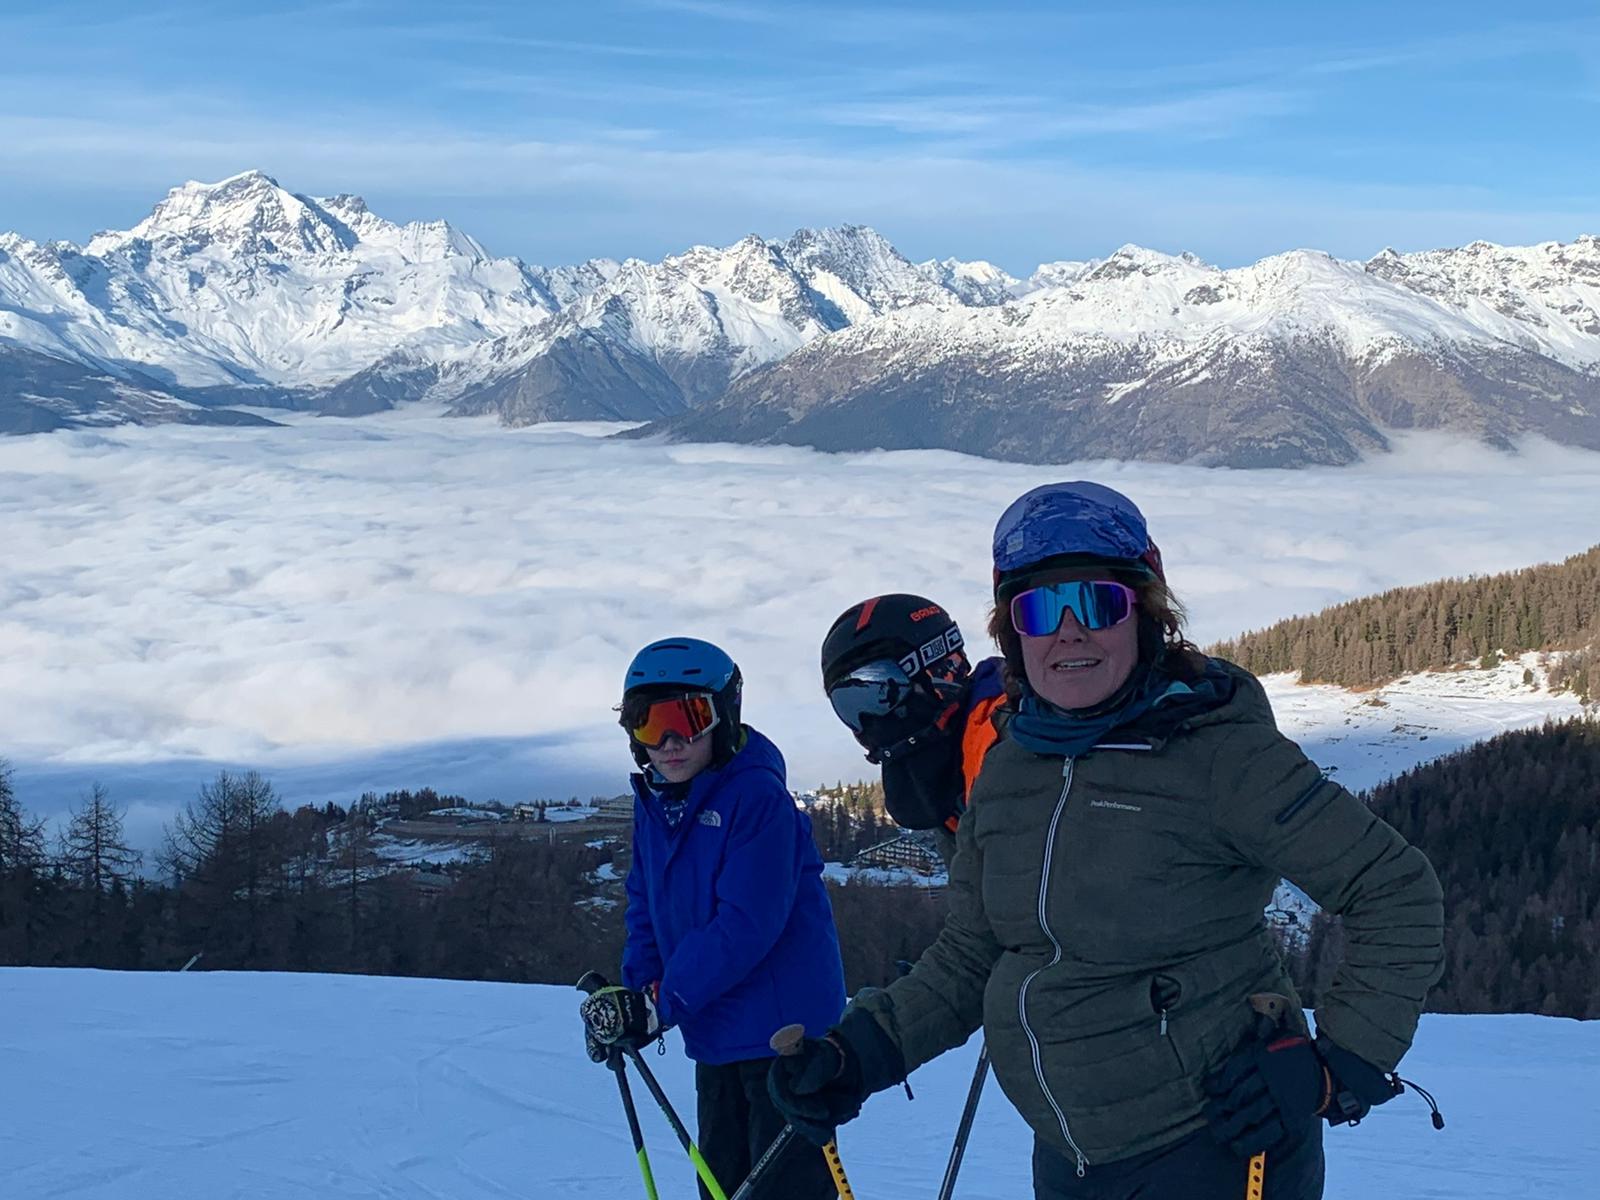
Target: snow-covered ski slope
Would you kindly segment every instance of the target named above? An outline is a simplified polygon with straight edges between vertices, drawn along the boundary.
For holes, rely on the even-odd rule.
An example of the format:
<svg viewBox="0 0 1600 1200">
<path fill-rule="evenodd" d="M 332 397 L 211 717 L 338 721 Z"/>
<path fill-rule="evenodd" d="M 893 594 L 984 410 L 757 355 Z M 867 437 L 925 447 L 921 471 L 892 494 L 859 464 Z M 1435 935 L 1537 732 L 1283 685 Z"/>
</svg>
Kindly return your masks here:
<svg viewBox="0 0 1600 1200">
<path fill-rule="evenodd" d="M 530 1200 L 643 1196 L 612 1078 L 582 1054 L 573 991 L 556 987 L 286 974 L 138 974 L 75 970 L 5 969 L 0 981 L 0 1195 L 7 1200 Z M 1600 1105 L 1600 1024 L 1526 1016 L 1426 1016 L 1405 1072 L 1437 1092 L 1449 1124 L 1436 1134 L 1419 1099 L 1403 1096 L 1356 1129 L 1330 1131 L 1328 1197 L 1457 1200 L 1593 1196 L 1600 1155 L 1592 1123 Z M 977 1050 L 972 1043 L 913 1074 L 914 1103 L 896 1091 L 876 1097 L 840 1137 L 841 1152 L 860 1200 L 932 1200 Z M 956 1195 L 961 1200 L 1016 1200 L 1029 1195 L 1028 1131 L 992 1082 L 982 1104 Z M 693 1178 L 642 1087 L 635 1088 L 663 1200 L 691 1200 Z M 667 1055 L 649 1060 L 683 1113 L 693 1112 L 692 1071 L 674 1037 Z"/>
</svg>

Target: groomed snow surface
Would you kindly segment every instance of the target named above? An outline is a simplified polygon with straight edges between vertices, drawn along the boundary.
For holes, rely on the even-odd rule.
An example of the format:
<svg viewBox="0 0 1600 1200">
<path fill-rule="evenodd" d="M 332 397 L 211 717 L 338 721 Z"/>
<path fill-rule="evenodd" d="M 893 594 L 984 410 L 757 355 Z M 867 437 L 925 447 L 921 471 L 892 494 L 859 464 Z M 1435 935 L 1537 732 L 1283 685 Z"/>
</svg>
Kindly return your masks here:
<svg viewBox="0 0 1600 1200">
<path fill-rule="evenodd" d="M 4 969 L 0 982 L 0 1194 L 8 1200 L 491 1200 L 643 1196 L 612 1077 L 582 1054 L 574 991 L 559 987 L 287 974 L 141 974 L 59 969 Z M 1402 1096 L 1357 1128 L 1330 1131 L 1328 1197 L 1458 1200 L 1592 1197 L 1600 1156 L 1592 1122 L 1600 1106 L 1600 1024 L 1530 1016 L 1427 1016 L 1403 1069 L 1437 1093 L 1449 1124 L 1435 1134 L 1420 1099 Z M 930 1200 L 936 1193 L 977 1050 L 975 1041 L 913 1074 L 914 1103 L 897 1090 L 875 1098 L 840 1137 L 841 1154 L 860 1200 Z M 1030 1134 L 992 1082 L 983 1099 L 956 1195 L 961 1200 L 1013 1200 L 1030 1195 Z M 634 1089 L 663 1200 L 691 1200 L 693 1176 L 642 1086 Z M 686 1119 L 693 1121 L 692 1071 L 675 1036 L 666 1055 L 648 1059 Z"/>
</svg>

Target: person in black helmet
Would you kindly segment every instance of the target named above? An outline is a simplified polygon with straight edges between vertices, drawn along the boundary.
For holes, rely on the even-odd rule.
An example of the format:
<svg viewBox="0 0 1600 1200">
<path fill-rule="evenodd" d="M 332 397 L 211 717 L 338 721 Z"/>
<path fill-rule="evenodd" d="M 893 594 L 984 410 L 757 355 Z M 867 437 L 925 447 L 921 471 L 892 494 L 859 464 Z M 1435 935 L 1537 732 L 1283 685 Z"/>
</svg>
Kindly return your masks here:
<svg viewBox="0 0 1600 1200">
<path fill-rule="evenodd" d="M 942 606 L 918 594 L 892 593 L 870 598 L 847 609 L 831 625 L 820 648 L 823 683 L 835 712 L 867 752 L 867 760 L 881 766 L 886 808 L 891 818 L 904 828 L 934 831 L 940 852 L 947 864 L 954 856 L 955 830 L 985 754 L 998 736 L 993 717 L 1004 702 L 1003 660 L 995 656 L 971 667 L 960 629 Z"/>
</svg>

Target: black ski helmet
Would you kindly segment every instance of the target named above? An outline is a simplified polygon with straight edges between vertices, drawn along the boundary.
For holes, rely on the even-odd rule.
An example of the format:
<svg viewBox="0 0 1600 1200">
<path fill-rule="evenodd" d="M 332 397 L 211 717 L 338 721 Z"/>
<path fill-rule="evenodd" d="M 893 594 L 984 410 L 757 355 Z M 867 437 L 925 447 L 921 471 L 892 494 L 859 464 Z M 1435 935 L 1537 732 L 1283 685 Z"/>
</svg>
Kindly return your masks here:
<svg viewBox="0 0 1600 1200">
<path fill-rule="evenodd" d="M 963 676 L 967 665 L 960 630 L 944 608 L 922 596 L 898 593 L 873 597 L 855 605 L 839 616 L 828 630 L 821 647 L 821 669 L 825 689 L 830 689 L 839 679 L 865 663 L 882 659 L 896 660 L 913 677 L 955 655 L 959 656 L 958 670 Z"/>
<path fill-rule="evenodd" d="M 824 688 L 831 693 L 840 681 L 867 663 L 884 660 L 896 661 L 915 686 L 915 700 L 882 727 L 876 738 L 855 734 L 874 762 L 900 754 L 922 743 L 947 716 L 964 689 L 970 670 L 960 629 L 943 607 L 919 595 L 895 593 L 870 598 L 847 609 L 830 627 L 821 647 L 821 666 Z"/>
</svg>

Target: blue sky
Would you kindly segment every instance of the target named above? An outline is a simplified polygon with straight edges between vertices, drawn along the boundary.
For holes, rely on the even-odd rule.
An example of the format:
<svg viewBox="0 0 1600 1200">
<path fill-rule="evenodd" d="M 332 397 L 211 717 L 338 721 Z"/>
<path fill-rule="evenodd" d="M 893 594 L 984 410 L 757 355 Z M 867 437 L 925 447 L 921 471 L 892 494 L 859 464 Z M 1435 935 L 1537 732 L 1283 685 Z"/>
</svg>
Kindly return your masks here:
<svg viewBox="0 0 1600 1200">
<path fill-rule="evenodd" d="M 1588 4 L 1270 3 L 779 3 L 774 0 L 589 0 L 583 4 L 392 0 L 4 0 L 0 19 L 0 229 L 80 241 L 97 229 L 130 226 L 173 184 L 260 167 L 298 193 L 358 192 L 389 218 L 445 217 L 498 251 L 550 264 L 599 255 L 657 257 L 690 244 L 846 221 L 874 224 L 912 257 L 988 258 L 1018 273 L 1043 260 L 1101 255 L 1128 241 L 1233 265 L 1299 245 L 1353 257 L 1469 241 L 1532 242 L 1600 231 L 1600 9 Z"/>
</svg>

